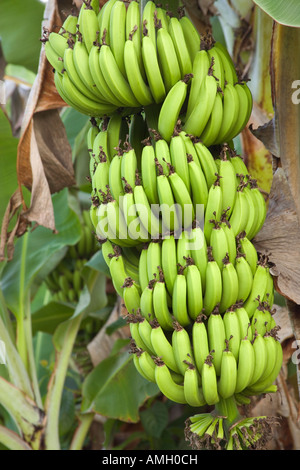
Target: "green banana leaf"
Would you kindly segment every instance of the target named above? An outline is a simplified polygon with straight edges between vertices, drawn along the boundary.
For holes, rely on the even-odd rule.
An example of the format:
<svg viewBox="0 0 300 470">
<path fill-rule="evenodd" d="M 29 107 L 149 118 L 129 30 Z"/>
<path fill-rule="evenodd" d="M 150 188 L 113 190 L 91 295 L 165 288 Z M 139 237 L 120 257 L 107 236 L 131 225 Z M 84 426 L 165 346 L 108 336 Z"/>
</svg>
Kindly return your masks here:
<svg viewBox="0 0 300 470">
<path fill-rule="evenodd" d="M 0 5 L 0 35 L 2 48 L 6 62 L 9 63 L 23 66 L 34 72 L 37 72 L 41 47 L 40 36 L 41 38 L 41 24 L 45 7 L 43 3 L 38 0 L 13 0 L 1 0 Z"/>
<path fill-rule="evenodd" d="M 13 137 L 10 123 L 0 107 L 0 159 L 1 163 L 0 182 L 1 191 L 0 206 L 0 222 L 1 224 L 8 203 L 12 195 L 18 187 L 16 168 L 17 148 L 19 139 Z"/>
<path fill-rule="evenodd" d="M 300 9 L 299 0 L 253 0 L 255 4 L 259 6 L 263 10 L 277 22 L 284 25 L 294 27 L 300 27 Z"/>
<path fill-rule="evenodd" d="M 115 354 L 100 362 L 88 376 L 83 383 L 82 394 L 83 399 L 82 404 L 82 412 L 93 411 L 107 417 L 117 419 L 126 422 L 131 422 L 135 423 L 139 421 L 139 407 L 150 397 L 156 395 L 159 391 L 157 385 L 146 381 L 137 371 L 132 360 L 132 356 L 127 351 Z"/>
<path fill-rule="evenodd" d="M 79 220 L 76 214 L 68 208 L 68 191 L 65 189 L 53 196 L 53 203 L 57 230 L 57 234 L 41 226 L 32 231 L 28 235 L 28 244 L 26 252 L 24 252 L 24 236 L 18 239 L 15 246 L 15 252 L 13 260 L 6 265 L 2 273 L 1 286 L 7 304 L 14 314 L 18 313 L 20 298 L 20 283 L 22 282 L 25 293 L 30 288 L 37 277 L 41 272 L 45 275 L 50 272 L 58 261 L 54 256 L 68 245 L 72 245 L 78 242 L 81 234 L 81 229 Z M 22 257 L 25 257 L 25 278 L 21 280 L 21 273 L 24 261 Z"/>
</svg>

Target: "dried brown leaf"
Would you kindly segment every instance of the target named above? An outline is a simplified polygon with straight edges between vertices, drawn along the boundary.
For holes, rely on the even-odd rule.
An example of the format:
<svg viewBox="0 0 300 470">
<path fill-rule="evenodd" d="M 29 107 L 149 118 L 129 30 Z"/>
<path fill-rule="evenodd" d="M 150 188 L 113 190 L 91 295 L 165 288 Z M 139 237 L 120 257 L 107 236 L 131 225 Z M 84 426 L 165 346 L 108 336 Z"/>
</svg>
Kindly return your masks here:
<svg viewBox="0 0 300 470">
<path fill-rule="evenodd" d="M 268 254 L 270 261 L 276 265 L 272 271 L 274 278 L 277 291 L 287 298 L 300 305 L 300 248 L 299 225 L 296 208 L 284 170 L 279 167 L 275 172 L 269 198 L 269 206 L 266 220 L 264 225 L 253 241 L 257 250 L 262 253 Z"/>
<path fill-rule="evenodd" d="M 59 110 L 66 105 L 59 95 L 55 87 L 52 67 L 47 60 L 42 46 L 40 57 L 38 73 L 28 98 L 22 123 L 17 155 L 17 174 L 18 178 L 21 214 L 12 232 L 20 236 L 26 231 L 28 223 L 33 222 L 55 231 L 55 222 L 51 194 L 59 191 L 66 187 L 72 186 L 76 183 L 72 161 L 72 152 L 65 129 L 60 118 Z M 55 30 L 62 24 L 60 13 L 56 0 L 49 0 L 46 6 L 43 27 L 50 31 Z M 22 191 L 23 186 L 31 191 L 31 197 L 30 208 L 26 207 Z M 15 195 L 13 195 L 7 210 L 6 219 L 11 219 L 10 209 L 14 206 Z M 4 232 L 8 225 L 4 222 L 2 229 L 2 240 L 9 240 L 9 234 Z M 70 9 L 73 7 L 70 0 L 68 2 Z M 10 259 L 12 255 L 10 244 L 9 249 Z M 2 246 L 2 256 L 5 250 Z"/>
<path fill-rule="evenodd" d="M 113 333 L 111 335 L 107 335 L 106 330 L 110 325 L 116 321 L 122 316 L 124 315 L 124 311 L 122 314 L 122 302 L 120 298 L 119 298 L 116 304 L 107 321 L 93 340 L 89 344 L 87 347 L 93 364 L 95 366 L 108 357 L 117 339 L 128 339 L 130 336 L 129 329 L 127 326 L 118 329 Z"/>
<path fill-rule="evenodd" d="M 276 139 L 279 144 L 279 153 L 281 164 L 286 176 L 295 205 L 299 221 L 300 219 L 300 150 L 299 139 L 300 117 L 300 105 L 293 102 L 293 90 L 292 85 L 295 80 L 299 80 L 299 62 L 298 58 L 300 53 L 300 32 L 298 28 L 292 28 L 284 26 L 274 22 L 271 57 L 271 68 L 272 94 L 277 134 Z"/>
</svg>

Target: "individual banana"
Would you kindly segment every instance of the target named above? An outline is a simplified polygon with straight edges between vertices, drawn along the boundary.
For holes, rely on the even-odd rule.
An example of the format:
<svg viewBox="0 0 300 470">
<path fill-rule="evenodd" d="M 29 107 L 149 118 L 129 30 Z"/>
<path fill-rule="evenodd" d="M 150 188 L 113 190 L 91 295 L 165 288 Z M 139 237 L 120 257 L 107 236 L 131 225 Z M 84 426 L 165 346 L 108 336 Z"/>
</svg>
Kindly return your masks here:
<svg viewBox="0 0 300 470">
<path fill-rule="evenodd" d="M 252 229 L 249 237 L 254 238 L 257 233 L 259 232 L 263 225 L 264 224 L 267 212 L 267 208 L 265 200 L 262 193 L 259 188 L 256 180 L 250 178 L 249 182 L 251 189 L 251 193 L 253 197 L 255 202 L 254 203 L 257 209 L 256 213 L 257 215 L 257 223 L 253 229 Z"/>
<path fill-rule="evenodd" d="M 205 177 L 202 169 L 200 165 L 196 163 L 191 154 L 187 154 L 187 158 L 189 171 L 189 176 L 191 188 L 192 199 L 195 213 L 198 214 L 202 212 L 203 209 L 203 215 L 207 206 L 208 194 L 208 189 Z"/>
<path fill-rule="evenodd" d="M 126 14 L 126 40 L 131 39 L 134 45 L 137 59 L 143 79 L 146 80 L 146 77 L 142 57 L 142 53 L 141 49 L 142 47 L 141 38 L 142 34 L 141 29 L 141 22 L 140 7 L 138 1 L 132 1 L 128 6 Z"/>
<path fill-rule="evenodd" d="M 213 107 L 208 121 L 201 135 L 201 140 L 205 146 L 209 147 L 213 145 L 217 140 L 221 127 L 223 119 L 223 97 L 222 92 L 218 89 Z"/>
<path fill-rule="evenodd" d="M 238 291 L 237 298 L 245 302 L 247 299 L 251 291 L 253 282 L 253 276 L 251 268 L 244 255 L 239 253 L 238 252 L 236 259 L 236 264 L 235 266 L 237 274 L 238 280 Z"/>
<path fill-rule="evenodd" d="M 209 243 L 212 248 L 212 254 L 221 271 L 223 268 L 224 262 L 224 258 L 228 255 L 229 251 L 226 234 L 221 224 L 215 220 L 212 219 L 214 225 L 211 232 Z"/>
<path fill-rule="evenodd" d="M 109 166 L 109 186 L 111 193 L 113 197 L 118 203 L 119 205 L 121 202 L 121 197 L 124 196 L 124 190 L 121 173 L 122 156 L 120 155 L 115 155 L 112 159 L 112 160 Z"/>
<path fill-rule="evenodd" d="M 236 265 L 236 261 L 238 254 L 237 244 L 235 235 L 227 218 L 227 210 L 226 210 L 222 212 L 220 220 L 220 224 L 224 231 L 227 239 L 227 244 L 228 250 L 229 260 L 234 266 Z"/>
<path fill-rule="evenodd" d="M 222 296 L 222 275 L 219 267 L 217 263 L 214 259 L 212 255 L 211 247 L 207 247 L 208 255 L 208 259 L 206 271 L 206 284 L 204 296 L 203 301 L 204 312 L 208 317 L 210 315 L 216 306 L 216 305 L 220 303 Z"/>
<path fill-rule="evenodd" d="M 138 108 L 142 105 L 136 99 L 131 89 L 129 84 L 125 78 L 121 71 L 110 47 L 105 43 L 103 43 L 100 49 L 99 60 L 100 66 L 105 80 L 107 84 L 111 91 L 115 96 L 123 105 L 129 107 Z"/>
<path fill-rule="evenodd" d="M 176 171 L 174 167 L 170 165 L 170 169 L 168 177 L 170 182 L 174 197 L 175 202 L 178 207 L 178 213 L 180 210 L 180 220 L 182 221 L 182 225 L 187 228 L 191 227 L 193 222 L 195 218 L 195 214 L 194 205 L 192 199 L 184 181 L 183 180 Z"/>
<path fill-rule="evenodd" d="M 158 126 L 158 130 L 163 139 L 164 139 L 169 143 L 171 140 L 173 133 L 181 112 L 184 103 L 188 92 L 188 85 L 191 75 L 186 75 L 183 79 L 175 80 L 167 88 L 167 93 L 166 97 L 163 102 L 159 113 Z"/>
<path fill-rule="evenodd" d="M 152 41 L 154 46 L 156 47 L 156 32 L 155 15 L 156 7 L 155 3 L 151 0 L 146 3 L 146 4 L 142 12 L 142 19 L 141 17 L 143 27 L 147 29 L 147 33 L 150 38 Z"/>
<path fill-rule="evenodd" d="M 62 80 L 59 84 L 60 79 L 58 74 L 55 74 L 55 78 L 59 79 L 55 83 L 58 88 L 58 90 L 65 102 L 76 109 L 80 112 L 87 115 L 97 117 L 102 117 L 103 115 L 110 114 L 116 110 L 116 107 L 110 104 L 103 104 L 96 100 L 92 100 L 82 93 L 75 86 L 68 75 L 67 71 L 63 71 Z"/>
<path fill-rule="evenodd" d="M 171 331 L 173 328 L 173 318 L 169 309 L 168 302 L 168 297 L 166 285 L 163 276 L 162 271 L 160 271 L 159 279 L 157 281 L 154 286 L 153 293 L 153 302 L 154 314 L 162 328 L 167 331 Z"/>
<path fill-rule="evenodd" d="M 228 256 L 225 256 L 223 261 L 222 276 L 222 295 L 219 307 L 221 313 L 223 313 L 234 304 L 238 300 L 238 278 L 236 270 L 233 264 L 229 260 Z"/>
<path fill-rule="evenodd" d="M 190 255 L 198 269 L 200 273 L 202 286 L 202 293 L 204 294 L 206 286 L 206 271 L 208 260 L 207 249 L 207 245 L 205 237 L 203 232 L 201 228 L 196 224 L 191 230 L 190 243 L 191 244 Z"/>
<path fill-rule="evenodd" d="M 133 93 L 137 101 L 142 105 L 146 106 L 152 104 L 154 100 L 151 93 L 150 89 L 148 85 L 145 81 L 141 72 L 140 66 L 135 46 L 131 37 L 126 40 L 124 48 L 124 65 L 128 82 Z"/>
<path fill-rule="evenodd" d="M 202 369 L 201 377 L 202 381 L 202 385 L 203 395 L 205 400 L 208 405 L 214 405 L 219 402 L 219 398 L 217 382 L 217 377 L 211 354 L 209 354 L 205 360 Z"/>
<path fill-rule="evenodd" d="M 225 81 L 233 85 L 234 85 L 238 82 L 238 78 L 236 69 L 232 59 L 227 49 L 221 42 L 217 41 L 215 41 L 214 45 L 214 49 L 216 49 L 221 58 L 223 64 L 224 70 L 224 75 Z"/>
<path fill-rule="evenodd" d="M 140 292 L 138 287 L 136 283 L 132 278 L 128 277 L 127 279 L 126 277 L 124 284 L 121 286 L 123 290 L 123 298 L 125 306 L 129 313 L 136 312 L 140 307 Z"/>
<path fill-rule="evenodd" d="M 120 0 L 116 1 L 111 10 L 110 16 L 109 29 L 109 45 L 113 54 L 119 70 L 120 70 L 124 77 L 126 77 L 125 61 L 124 54 L 124 50 L 126 38 L 126 7 L 124 2 Z"/>
<path fill-rule="evenodd" d="M 204 130 L 212 111 L 216 97 L 217 93 L 217 81 L 213 75 L 211 69 L 206 76 L 201 86 L 198 99 L 196 104 L 191 113 L 187 119 L 182 129 L 187 133 L 199 138 Z M 224 122 L 225 115 L 223 120 Z"/>
<path fill-rule="evenodd" d="M 237 377 L 236 384 L 235 393 L 239 393 L 246 389 L 246 388 L 250 383 L 254 372 L 255 364 L 255 355 L 254 351 L 253 346 L 249 338 L 242 338 L 240 344 L 239 355 L 237 369 Z"/>
<path fill-rule="evenodd" d="M 233 307 L 236 311 L 240 327 L 240 334 L 241 338 L 246 337 L 251 340 L 253 339 L 251 324 L 247 311 L 243 308 L 243 303 L 238 303 Z"/>
<path fill-rule="evenodd" d="M 89 53 L 93 45 L 93 43 L 98 41 L 99 27 L 97 15 L 95 11 L 90 4 L 87 3 L 82 5 L 80 16 L 80 31 L 82 35 L 84 43 L 88 52 Z"/>
<path fill-rule="evenodd" d="M 208 148 L 198 139 L 194 139 L 194 146 L 198 155 L 199 161 L 206 179 L 208 191 L 216 180 L 218 171 L 215 160 L 212 154 Z"/>
<path fill-rule="evenodd" d="M 111 89 L 108 85 L 105 79 L 102 69 L 101 69 L 99 60 L 100 56 L 100 52 L 101 46 L 96 44 L 91 48 L 88 58 L 90 74 L 98 92 L 104 100 L 108 103 L 114 104 L 117 107 L 123 107 L 123 102 L 115 96 Z"/>
<path fill-rule="evenodd" d="M 140 355 L 142 351 L 137 348 L 137 346 L 131 346 L 131 350 L 130 353 L 132 354 L 133 358 L 133 362 L 135 367 L 138 372 L 145 380 L 150 381 L 152 380 L 152 377 L 144 373 L 144 372 L 139 363 L 139 355 Z"/>
<path fill-rule="evenodd" d="M 192 327 L 192 339 L 193 349 L 195 364 L 200 374 L 202 373 L 202 368 L 205 361 L 209 353 L 209 345 L 206 325 L 205 322 L 206 318 L 204 314 L 199 314 L 195 320 Z"/>
<path fill-rule="evenodd" d="M 77 72 L 80 77 L 82 81 L 91 92 L 101 101 L 105 95 L 101 91 L 98 91 L 95 81 L 91 73 L 89 63 L 89 54 L 85 45 L 83 41 L 82 35 L 79 33 L 74 45 L 73 52 L 73 56 L 74 62 Z M 107 105 L 112 105 L 112 102 L 107 102 Z M 105 115 L 105 113 L 102 114 Z"/>
<path fill-rule="evenodd" d="M 186 119 L 188 119 L 196 105 L 199 98 L 199 95 L 202 84 L 204 81 L 210 67 L 210 62 L 209 57 L 206 50 L 199 50 L 195 55 L 192 71 L 193 76 L 191 80 L 190 92 L 189 93 L 187 107 L 186 115 Z M 199 42 L 199 48 L 200 46 L 200 40 Z"/>
<path fill-rule="evenodd" d="M 187 259 L 191 257 L 190 244 L 190 237 L 193 233 L 189 230 L 182 230 L 181 234 L 180 235 L 177 239 L 177 265 L 183 267 L 185 266 L 186 262 Z"/>
<path fill-rule="evenodd" d="M 192 363 L 187 363 L 188 367 L 185 372 L 183 385 L 184 387 L 184 393 L 186 401 L 190 406 L 196 407 L 200 407 L 206 405 L 206 402 L 204 398 L 203 392 L 199 385 L 199 380 L 196 368 Z"/>
<path fill-rule="evenodd" d="M 107 151 L 111 161 L 116 154 L 117 156 L 120 149 L 121 145 L 123 145 L 126 139 L 128 132 L 128 123 L 126 119 L 119 113 L 115 113 L 108 119 L 107 130 Z"/>
<path fill-rule="evenodd" d="M 103 198 L 103 194 L 105 194 L 107 190 L 107 186 L 109 185 L 109 162 L 106 155 L 103 151 L 100 151 L 99 158 L 99 162 L 96 167 L 95 173 L 92 177 L 92 186 L 93 188 L 99 196 L 99 198 L 102 202 Z"/>
<path fill-rule="evenodd" d="M 202 288 L 201 275 L 199 270 L 192 258 L 188 258 L 187 263 L 185 269 L 187 289 L 187 303 L 188 315 L 192 320 L 196 320 L 203 308 L 203 301 Z"/>
<path fill-rule="evenodd" d="M 259 303 L 251 319 L 251 324 L 253 335 L 254 335 L 256 331 L 258 333 L 262 336 L 264 336 L 266 332 L 271 330 L 272 328 L 272 316 L 270 310 L 267 305 L 263 301 L 259 301 Z"/>
<path fill-rule="evenodd" d="M 172 301 L 172 312 L 177 322 L 184 327 L 188 326 L 191 322 L 188 312 L 187 286 L 187 281 L 182 269 L 179 268 L 173 284 Z"/>
<path fill-rule="evenodd" d="M 270 340 L 267 344 L 267 364 L 264 372 L 262 376 L 259 381 L 249 387 L 248 391 L 252 394 L 267 393 L 269 388 L 273 385 L 281 369 L 283 360 L 283 350 L 280 341 L 277 339 L 273 338 L 274 341 Z M 268 336 L 268 337 L 272 336 L 271 331 Z M 269 357 L 272 357 L 271 361 L 269 363 Z M 275 361 L 273 360 L 275 355 Z M 275 347 L 273 350 L 273 345 Z M 270 349 L 268 348 L 270 345 Z M 271 369 L 271 365 L 273 366 Z"/>
<path fill-rule="evenodd" d="M 78 17 L 72 13 L 64 20 L 64 21 L 62 26 L 59 32 L 59 34 L 63 35 L 67 39 L 71 37 L 73 38 L 76 34 L 78 21 Z"/>
<path fill-rule="evenodd" d="M 232 133 L 234 127 L 238 118 L 239 110 L 239 100 L 238 95 L 234 86 L 229 83 L 227 83 L 223 90 L 224 95 L 223 100 L 223 119 L 219 134 L 217 138 L 215 143 L 221 144 L 235 137 Z"/>
<path fill-rule="evenodd" d="M 165 332 L 156 319 L 150 322 L 150 324 L 152 326 L 151 337 L 151 343 L 156 353 L 157 357 L 161 358 L 170 370 L 180 375 L 180 370 L 177 365 L 175 360 L 174 351 L 171 343 L 166 336 Z"/>
<path fill-rule="evenodd" d="M 124 261 L 122 255 L 116 255 L 111 258 L 109 266 L 111 278 L 116 291 L 122 298 L 123 296 L 123 290 L 122 286 L 124 285 L 125 280 L 128 276 L 128 274 L 125 269 Z"/>
<path fill-rule="evenodd" d="M 151 143 L 148 138 L 142 151 L 141 164 L 141 176 L 143 184 L 144 189 L 149 202 L 152 205 L 159 204 L 159 198 L 157 184 L 157 167 L 155 161 L 155 150 Z"/>
<path fill-rule="evenodd" d="M 155 11 L 154 12 L 154 19 L 156 27 L 157 28 L 158 26 L 159 24 L 160 26 L 168 31 L 170 18 L 167 11 L 161 6 L 157 6 Z"/>
<path fill-rule="evenodd" d="M 48 37 L 49 44 L 50 44 L 52 48 L 56 53 L 58 57 L 62 57 L 64 56 L 64 52 L 69 46 L 69 42 L 67 38 L 60 34 L 55 32 L 51 32 Z"/>
<path fill-rule="evenodd" d="M 198 51 L 200 50 L 200 46 L 201 40 L 199 32 L 195 27 L 191 20 L 184 14 L 180 16 L 179 20 L 182 28 L 186 43 L 190 56 L 191 60 L 194 66 L 194 60 Z"/>
<path fill-rule="evenodd" d="M 213 47 L 207 50 L 207 53 L 209 57 L 210 63 L 213 63 L 212 67 L 214 76 L 217 78 L 218 82 L 218 87 L 219 85 L 221 91 L 223 92 L 225 83 L 225 74 L 223 62 L 221 56 L 218 51 L 218 49 L 213 46 Z"/>
<path fill-rule="evenodd" d="M 139 322 L 138 311 L 137 313 L 133 313 L 129 314 L 129 312 L 125 317 L 129 325 L 130 333 L 131 337 L 138 348 L 142 351 L 146 351 L 150 354 L 151 354 L 143 340 L 139 332 Z"/>
<path fill-rule="evenodd" d="M 174 234 L 170 234 L 170 235 L 163 238 L 161 246 L 161 265 L 164 275 L 166 285 L 168 292 L 171 296 L 173 295 L 174 285 L 177 275 L 177 256 L 176 241 L 174 237 Z"/>
<path fill-rule="evenodd" d="M 152 241 L 148 244 L 147 253 L 147 272 L 149 281 L 153 279 L 158 279 L 160 274 L 160 269 L 162 265 L 162 260 L 161 255 L 162 249 L 160 240 L 156 240 L 150 240 Z"/>
<path fill-rule="evenodd" d="M 237 238 L 238 250 L 240 253 L 244 255 L 247 261 L 250 266 L 253 276 L 254 275 L 256 271 L 258 262 L 258 254 L 254 245 L 247 237 L 245 232 L 243 231 L 235 238 Z"/>
<path fill-rule="evenodd" d="M 238 361 L 240 344 L 241 336 L 241 331 L 239 315 L 237 311 L 236 305 L 233 304 L 223 315 L 223 321 L 225 329 L 225 333 L 226 341 L 228 342 L 227 346 L 234 356 L 237 362 Z"/>
<path fill-rule="evenodd" d="M 183 376 L 188 367 L 186 361 L 193 362 L 193 355 L 191 343 L 188 331 L 175 320 L 173 324 L 174 328 L 172 335 L 172 345 L 174 353 L 175 360 L 180 372 Z"/>
<path fill-rule="evenodd" d="M 151 38 L 145 33 L 142 38 L 142 54 L 143 62 L 146 74 L 149 87 L 152 95 L 154 99 L 155 103 L 159 104 L 163 101 L 166 95 L 166 91 L 162 75 L 159 66 L 157 52 L 156 47 L 153 42 Z"/>
<path fill-rule="evenodd" d="M 248 314 L 249 318 L 253 316 L 255 311 L 259 304 L 259 301 L 262 300 L 265 294 L 267 286 L 267 282 L 268 268 L 266 264 L 267 262 L 266 258 L 262 257 L 257 266 L 256 271 L 253 278 L 253 282 L 251 291 L 245 303 L 244 302 L 244 307 Z"/>
<path fill-rule="evenodd" d="M 140 336 L 146 345 L 151 354 L 154 355 L 156 354 L 151 342 L 151 336 L 152 328 L 148 320 L 150 320 L 138 314 L 138 328 Z"/>
<path fill-rule="evenodd" d="M 155 149 L 155 155 L 158 162 L 162 167 L 163 169 L 163 173 L 167 175 L 169 174 L 169 164 L 171 164 L 171 161 L 170 150 L 168 142 L 164 139 L 162 137 L 159 133 L 155 133 L 154 135 L 155 143 L 154 145 Z"/>
<path fill-rule="evenodd" d="M 163 174 L 163 169 L 161 165 L 158 165 L 157 188 L 157 192 L 159 200 L 159 209 L 161 213 L 162 225 L 162 233 L 167 234 L 174 232 L 176 233 L 180 227 L 180 222 L 179 218 L 180 214 L 178 214 L 173 193 L 170 182 L 167 175 Z"/>
<path fill-rule="evenodd" d="M 186 401 L 184 393 L 184 389 L 183 385 L 177 384 L 173 379 L 169 369 L 162 360 L 156 360 L 155 378 L 156 382 L 160 390 L 169 400 L 182 404 L 186 404 Z"/>
<path fill-rule="evenodd" d="M 182 27 L 179 19 L 174 16 L 170 18 L 169 25 L 168 29 L 171 37 L 174 44 L 179 64 L 182 78 L 187 74 L 192 73 L 193 66 L 192 62 L 186 42 Z"/>
<path fill-rule="evenodd" d="M 209 190 L 204 222 L 204 227 L 203 229 L 206 241 L 209 245 L 211 235 L 214 225 L 214 220 L 220 220 L 222 209 L 222 191 L 220 185 L 220 179 L 218 175 L 216 181 L 212 185 Z"/>
<path fill-rule="evenodd" d="M 126 148 L 122 155 L 121 164 L 121 177 L 123 184 L 124 189 L 127 184 L 133 189 L 135 185 L 136 180 L 137 164 L 137 159 L 135 151 L 128 142 Z"/>
<path fill-rule="evenodd" d="M 236 387 L 237 377 L 237 362 L 235 357 L 228 347 L 226 347 L 222 354 L 221 364 L 220 377 L 218 381 L 218 394 L 224 399 L 230 398 L 234 395 Z"/>
<path fill-rule="evenodd" d="M 208 318 L 207 325 L 209 348 L 211 352 L 212 356 L 212 360 L 215 368 L 216 375 L 219 376 L 221 368 L 222 352 L 226 346 L 225 341 L 226 337 L 225 328 L 223 319 L 217 306 L 211 313 Z"/>
<path fill-rule="evenodd" d="M 263 335 L 259 334 L 260 333 L 255 333 L 252 342 L 254 351 L 255 359 L 255 365 L 253 375 L 250 381 L 248 387 L 258 382 L 262 376 L 266 368 L 267 362 L 267 350 Z"/>
<path fill-rule="evenodd" d="M 161 231 L 161 226 L 159 218 L 155 214 L 152 210 L 143 185 L 139 179 L 137 179 L 136 184 L 133 191 L 136 211 L 141 223 L 145 229 L 150 235 L 150 238 L 154 239 L 158 239 L 160 235 Z"/>
<path fill-rule="evenodd" d="M 174 43 L 171 36 L 167 30 L 161 27 L 158 27 L 156 37 L 158 59 L 165 87 L 167 93 L 171 90 L 174 85 L 179 82 L 182 77 L 180 67 L 179 61 L 178 61 Z"/>
<path fill-rule="evenodd" d="M 59 56 L 56 52 L 52 47 L 49 41 L 46 41 L 45 44 L 44 48 L 46 56 L 48 61 L 51 65 L 57 72 L 58 74 L 62 75 L 64 68 L 63 56 Z"/>
<path fill-rule="evenodd" d="M 221 178 L 220 180 L 220 184 L 222 191 L 222 211 L 227 210 L 227 216 L 229 219 L 234 207 L 237 193 L 236 189 L 236 175 L 234 167 L 231 162 L 228 158 L 228 149 L 227 145 L 224 145 L 221 152 L 220 159 L 220 165 L 218 169 L 218 172 Z"/>
<path fill-rule="evenodd" d="M 110 43 L 110 23 L 111 11 L 114 5 L 118 0 L 108 0 L 102 7 L 98 13 L 99 33 L 100 38 L 102 38 L 104 34 L 105 35 L 105 39 L 107 44 L 109 45 Z"/>
<path fill-rule="evenodd" d="M 171 163 L 175 170 L 180 176 L 184 182 L 189 193 L 190 193 L 190 184 L 188 164 L 186 153 L 185 145 L 179 133 L 176 131 L 172 137 L 170 141 L 170 149 Z"/>
<path fill-rule="evenodd" d="M 150 354 L 146 351 L 141 351 L 141 353 L 138 357 L 138 359 L 139 365 L 145 375 L 150 382 L 156 383 L 155 374 L 155 363 Z"/>
<path fill-rule="evenodd" d="M 142 291 L 140 299 L 140 305 L 141 313 L 146 319 L 153 320 L 155 317 L 154 313 L 153 300 L 153 291 L 156 280 L 151 280 L 146 287 L 141 287 Z M 139 272 L 140 276 L 141 276 L 140 270 Z M 141 285 L 141 281 L 140 279 L 140 283 Z"/>
<path fill-rule="evenodd" d="M 243 85 L 240 83 L 236 83 L 234 86 L 238 96 L 239 106 L 238 114 L 237 116 L 236 123 L 232 130 L 228 140 L 238 135 L 245 127 L 250 117 L 252 110 L 252 100 L 249 99 L 249 95 L 246 90 L 247 84 Z"/>
<path fill-rule="evenodd" d="M 249 206 L 248 202 L 247 197 L 244 191 L 244 186 L 245 185 L 241 184 L 236 191 L 236 198 L 234 207 L 229 218 L 229 222 L 236 236 L 244 230 L 247 224 L 248 219 L 249 215 Z"/>
</svg>

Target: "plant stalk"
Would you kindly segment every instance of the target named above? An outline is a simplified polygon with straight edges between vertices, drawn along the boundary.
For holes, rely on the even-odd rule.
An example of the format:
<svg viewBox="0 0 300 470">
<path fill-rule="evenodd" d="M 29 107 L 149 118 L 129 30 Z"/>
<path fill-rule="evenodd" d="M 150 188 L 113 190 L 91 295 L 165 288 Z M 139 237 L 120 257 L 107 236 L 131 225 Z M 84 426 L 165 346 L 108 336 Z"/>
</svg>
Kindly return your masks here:
<svg viewBox="0 0 300 470">
<path fill-rule="evenodd" d="M 81 322 L 84 314 L 82 314 L 70 319 L 64 338 L 62 349 L 58 352 L 54 371 L 50 380 L 45 409 L 46 409 L 47 421 L 44 432 L 45 450 L 60 450 L 59 429 L 59 419 L 62 396 L 70 359 L 73 348 Z"/>
</svg>

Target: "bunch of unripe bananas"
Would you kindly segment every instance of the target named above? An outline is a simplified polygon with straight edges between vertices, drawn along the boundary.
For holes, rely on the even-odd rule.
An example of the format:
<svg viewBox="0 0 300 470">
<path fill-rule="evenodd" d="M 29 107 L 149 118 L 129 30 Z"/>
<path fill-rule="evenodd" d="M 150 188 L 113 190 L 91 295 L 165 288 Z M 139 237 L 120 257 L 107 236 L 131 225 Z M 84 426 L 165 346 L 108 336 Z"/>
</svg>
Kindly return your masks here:
<svg viewBox="0 0 300 470">
<path fill-rule="evenodd" d="M 245 81 L 240 81 L 231 58 L 226 49 L 208 35 L 202 38 L 182 9 L 178 18 L 151 1 L 147 3 L 141 16 L 140 7 L 138 1 L 131 1 L 126 9 L 126 2 L 119 0 L 109 0 L 100 11 L 96 1 L 85 0 L 78 16 L 68 16 L 59 32 L 52 32 L 44 38 L 47 58 L 55 70 L 55 83 L 58 91 L 65 102 L 85 114 L 95 117 L 114 114 L 118 109 L 125 114 L 133 114 L 137 109 L 154 104 L 161 104 L 158 125 L 158 130 L 164 139 L 169 142 L 178 118 L 182 120 L 184 132 L 200 139 L 207 146 L 228 141 L 238 135 L 248 121 L 252 107 L 252 97 Z"/>
<path fill-rule="evenodd" d="M 55 71 L 55 82 L 58 91 L 67 104 L 91 117 L 87 140 L 90 157 L 91 204 L 90 217 L 95 230 L 116 291 L 124 301 L 132 339 L 131 350 L 135 366 L 143 377 L 157 384 L 162 393 L 172 401 L 194 407 L 216 406 L 215 414 L 197 414 L 188 421 L 186 433 L 190 441 L 228 448 L 253 448 L 265 438 L 266 419 L 237 420 L 233 412 L 237 404 L 248 404 L 252 395 L 276 392 L 274 382 L 281 368 L 282 351 L 273 315 L 274 289 L 268 256 L 258 254 L 252 240 L 264 224 L 267 209 L 265 199 L 240 156 L 234 150 L 233 138 L 246 126 L 252 110 L 252 97 L 246 82 L 242 82 L 226 49 L 209 35 L 201 36 L 181 8 L 177 18 L 150 0 L 142 12 L 138 1 L 108 0 L 100 10 L 97 0 L 85 0 L 77 17 L 68 17 L 59 33 L 49 33 L 45 39 L 46 54 Z"/>
<path fill-rule="evenodd" d="M 94 229 L 91 222 L 89 211 L 83 209 L 82 214 L 83 221 L 81 228 L 81 235 L 77 244 L 69 247 L 67 253 L 54 270 L 50 272 L 45 281 L 46 284 L 49 290 L 52 294 L 52 300 L 69 303 L 78 303 L 80 295 L 84 286 L 84 281 L 81 275 L 81 271 L 85 263 L 89 260 L 92 255 L 98 251 L 99 245 L 93 233 Z"/>
</svg>

